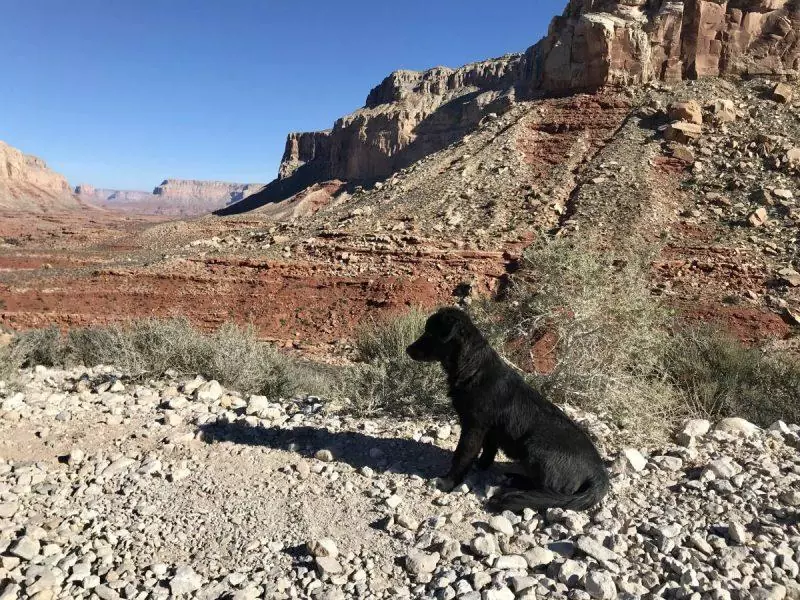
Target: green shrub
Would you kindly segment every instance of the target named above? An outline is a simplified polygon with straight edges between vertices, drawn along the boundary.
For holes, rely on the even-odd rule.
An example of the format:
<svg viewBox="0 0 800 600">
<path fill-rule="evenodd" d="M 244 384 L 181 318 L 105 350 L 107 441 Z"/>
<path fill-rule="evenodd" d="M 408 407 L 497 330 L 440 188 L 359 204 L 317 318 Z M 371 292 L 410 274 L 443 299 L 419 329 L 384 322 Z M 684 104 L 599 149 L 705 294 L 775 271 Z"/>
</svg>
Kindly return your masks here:
<svg viewBox="0 0 800 600">
<path fill-rule="evenodd" d="M 372 323 L 363 327 L 357 332 L 356 347 L 360 363 L 342 372 L 339 387 L 340 393 L 351 399 L 353 411 L 365 415 L 386 414 L 395 414 L 407 416 L 446 412 L 450 407 L 444 376 L 438 364 L 422 363 L 411 360 L 405 353 L 407 346 L 417 339 L 423 330 L 428 314 L 415 309 L 405 314 L 381 323 Z"/>
</svg>

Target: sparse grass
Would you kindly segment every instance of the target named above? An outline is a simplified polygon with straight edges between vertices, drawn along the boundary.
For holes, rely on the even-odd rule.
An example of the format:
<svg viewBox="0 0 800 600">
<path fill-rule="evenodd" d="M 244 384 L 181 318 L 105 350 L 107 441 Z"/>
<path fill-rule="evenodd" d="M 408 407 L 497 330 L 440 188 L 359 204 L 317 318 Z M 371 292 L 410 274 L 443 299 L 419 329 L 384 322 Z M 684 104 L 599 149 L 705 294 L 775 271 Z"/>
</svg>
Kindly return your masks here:
<svg viewBox="0 0 800 600">
<path fill-rule="evenodd" d="M 673 338 L 666 357 L 666 363 L 673 385 L 681 391 L 689 411 L 705 417 L 739 416 L 762 426 L 767 426 L 780 419 L 792 423 L 800 423 L 800 362 L 779 353 L 766 353 L 756 348 L 749 348 L 725 333 L 707 327 L 680 330 Z"/>
<path fill-rule="evenodd" d="M 405 350 L 421 333 L 428 315 L 416 309 L 406 314 L 384 322 L 367 324 L 357 333 L 356 346 L 361 363 L 343 373 L 341 378 L 340 391 L 352 401 L 352 410 L 361 415 L 394 414 L 407 416 L 446 412 L 449 407 L 444 377 L 440 365 L 415 362 L 406 355 Z"/>
<path fill-rule="evenodd" d="M 287 396 L 300 391 L 311 393 L 324 393 L 329 390 L 324 384 L 326 379 L 317 375 L 312 367 L 286 357 L 270 346 L 259 341 L 253 328 L 227 324 L 212 334 L 200 332 L 184 319 L 143 319 L 126 324 L 74 329 L 63 337 L 57 329 L 35 330 L 20 334 L 12 346 L 11 354 L 17 366 L 56 366 L 82 364 L 87 366 L 112 365 L 133 376 L 156 377 L 169 370 L 188 375 L 200 374 L 243 393 L 256 393 L 272 397 Z"/>
</svg>

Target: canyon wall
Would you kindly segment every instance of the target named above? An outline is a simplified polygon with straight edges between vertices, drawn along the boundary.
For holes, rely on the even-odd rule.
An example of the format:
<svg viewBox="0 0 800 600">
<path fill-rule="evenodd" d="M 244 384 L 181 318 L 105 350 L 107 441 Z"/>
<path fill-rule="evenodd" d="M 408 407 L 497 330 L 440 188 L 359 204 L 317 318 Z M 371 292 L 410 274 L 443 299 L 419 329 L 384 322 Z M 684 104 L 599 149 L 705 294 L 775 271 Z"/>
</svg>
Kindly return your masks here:
<svg viewBox="0 0 800 600">
<path fill-rule="evenodd" d="M 23 210 L 74 209 L 82 206 L 73 194 L 65 177 L 51 170 L 43 160 L 37 157 L 25 154 L 20 150 L 0 141 L 0 209 Z"/>
<path fill-rule="evenodd" d="M 423 72 L 395 71 L 370 92 L 364 107 L 336 121 L 332 130 L 289 134 L 277 180 L 264 189 L 262 203 L 279 200 L 307 185 L 330 179 L 358 182 L 384 178 L 399 169 L 450 144 L 479 123 L 487 114 L 504 112 L 516 99 L 546 94 L 564 95 L 614 85 L 635 85 L 657 80 L 672 82 L 686 78 L 714 76 L 795 76 L 800 68 L 800 0 L 623 0 L 570 0 L 563 14 L 553 19 L 546 37 L 523 53 L 470 64 L 458 69 L 439 67 Z M 258 197 L 247 202 L 248 207 L 259 206 Z"/>
</svg>

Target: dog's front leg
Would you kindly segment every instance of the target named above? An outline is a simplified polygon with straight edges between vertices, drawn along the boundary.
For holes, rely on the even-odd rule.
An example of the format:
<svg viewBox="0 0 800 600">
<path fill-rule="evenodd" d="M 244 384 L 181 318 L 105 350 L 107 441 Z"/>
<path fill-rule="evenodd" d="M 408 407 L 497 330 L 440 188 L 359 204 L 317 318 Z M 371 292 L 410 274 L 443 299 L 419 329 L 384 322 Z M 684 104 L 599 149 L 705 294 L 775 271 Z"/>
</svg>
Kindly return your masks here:
<svg viewBox="0 0 800 600">
<path fill-rule="evenodd" d="M 494 462 L 499 448 L 499 441 L 497 433 L 493 431 L 489 431 L 486 435 L 483 445 L 483 451 L 480 458 L 478 460 L 478 468 L 482 470 L 488 470 Z"/>
<path fill-rule="evenodd" d="M 450 471 L 445 479 L 441 480 L 440 487 L 445 491 L 449 491 L 454 487 L 463 481 L 472 464 L 477 457 L 483 445 L 486 434 L 486 429 L 473 426 L 471 427 L 463 427 L 460 439 L 456 449 Z"/>
</svg>

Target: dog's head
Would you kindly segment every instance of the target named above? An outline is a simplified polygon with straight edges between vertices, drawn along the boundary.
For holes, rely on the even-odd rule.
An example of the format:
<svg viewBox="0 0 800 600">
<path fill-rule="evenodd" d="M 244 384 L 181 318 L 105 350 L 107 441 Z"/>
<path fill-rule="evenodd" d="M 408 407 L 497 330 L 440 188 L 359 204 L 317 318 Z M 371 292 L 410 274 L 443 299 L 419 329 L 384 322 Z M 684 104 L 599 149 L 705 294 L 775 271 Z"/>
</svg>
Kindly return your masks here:
<svg viewBox="0 0 800 600">
<path fill-rule="evenodd" d="M 409 357 L 416 361 L 427 362 L 443 361 L 450 356 L 459 348 L 463 338 L 469 333 L 470 329 L 474 329 L 467 314 L 460 310 L 453 308 L 444 308 L 439 310 L 427 319 L 424 331 L 418 340 L 409 346 L 406 351 Z"/>
</svg>

